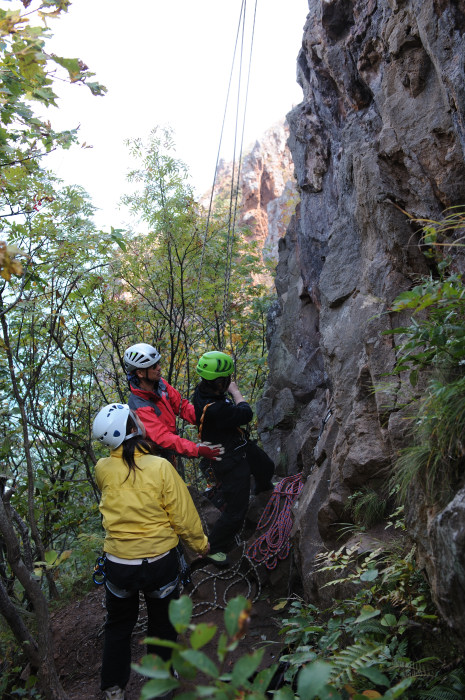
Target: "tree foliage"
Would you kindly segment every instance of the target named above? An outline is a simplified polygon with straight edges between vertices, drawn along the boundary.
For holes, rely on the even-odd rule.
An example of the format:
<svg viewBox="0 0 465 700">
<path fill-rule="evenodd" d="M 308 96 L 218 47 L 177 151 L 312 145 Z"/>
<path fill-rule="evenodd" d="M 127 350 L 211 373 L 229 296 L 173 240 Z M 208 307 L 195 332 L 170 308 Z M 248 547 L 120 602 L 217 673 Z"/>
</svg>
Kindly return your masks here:
<svg viewBox="0 0 465 700">
<path fill-rule="evenodd" d="M 51 596 L 57 595 L 56 579 L 48 566 L 35 568 L 34 562 L 47 561 L 47 549 L 56 530 L 65 532 L 62 511 L 67 490 L 62 487 L 71 457 L 63 460 L 63 450 L 73 445 L 62 421 L 55 435 L 34 424 L 43 405 L 56 414 L 59 401 L 53 392 L 56 375 L 46 373 L 52 362 L 69 363 L 73 355 L 67 347 L 67 305 L 89 265 L 88 260 L 76 258 L 78 266 L 69 265 L 78 251 L 73 243 L 78 227 L 82 236 L 89 230 L 79 228 L 88 215 L 77 191 L 59 187 L 41 166 L 41 157 L 57 146 L 67 147 L 75 137 L 74 132 L 56 133 L 50 123 L 36 116 L 32 106 L 35 101 L 54 106 L 56 98 L 53 88 L 59 66 L 72 82 L 86 82 L 94 94 L 103 94 L 104 87 L 87 81 L 92 75 L 82 62 L 46 53 L 46 40 L 51 35 L 46 23 L 68 8 L 69 2 L 47 0 L 30 9 L 31 0 L 23 0 L 25 11 L 0 9 L 0 240 L 0 327 L 0 409 L 2 416 L 0 499 L 0 610 L 26 657 L 37 671 L 45 697 L 65 697 L 53 665 L 52 640 L 44 581 Z M 28 608 L 34 611 L 35 622 L 31 627 L 21 613 Z M 45 575 L 38 580 L 37 571 Z M 66 397 L 66 405 L 73 403 Z"/>
<path fill-rule="evenodd" d="M 65 185 L 39 166 L 31 171 L 15 163 L 8 167 L 10 190 L 0 193 L 0 210 L 14 212 L 14 216 L 0 216 L 0 236 L 22 253 L 23 269 L 0 284 L 0 400 L 4 503 L 9 503 L 6 514 L 16 531 L 16 545 L 33 589 L 55 596 L 63 592 L 65 577 L 59 573 L 71 570 L 83 534 L 98 547 L 98 496 L 91 469 L 100 453 L 94 454 L 90 433 L 91 418 L 103 404 L 128 398 L 122 359 L 125 348 L 140 340 L 156 344 L 162 353 L 164 376 L 188 396 L 197 378 L 193 370 L 199 355 L 226 340 L 225 350 L 234 355 L 241 384 L 252 401 L 260 387 L 265 355 L 265 323 L 267 300 L 264 288 L 253 284 L 252 275 L 260 269 L 259 253 L 239 234 L 234 244 L 231 264 L 228 269 L 223 253 L 229 233 L 222 212 L 215 213 L 210 227 L 205 234 L 205 213 L 194 199 L 183 164 L 172 155 L 171 135 L 156 130 L 147 146 L 136 140 L 129 145 L 140 166 L 129 175 L 135 190 L 124 200 L 140 216 L 132 231 L 97 231 L 92 220 L 93 207 L 83 189 Z M 14 610 L 28 604 L 30 594 L 9 558 L 0 555 L 4 591 Z M 19 640 L 26 646 L 31 632 L 17 622 Z M 226 274 L 230 276 L 228 307 L 224 297 Z"/>
<path fill-rule="evenodd" d="M 67 148 L 77 135 L 71 131 L 59 133 L 33 112 L 34 101 L 50 106 L 57 104 L 53 84 L 58 78 L 85 84 L 96 96 L 105 92 L 81 60 L 47 53 L 48 24 L 68 8 L 68 0 L 43 0 L 32 9 L 30 0 L 23 0 L 24 11 L 0 9 L 0 412 L 0 610 L 20 649 L 38 673 L 42 691 L 49 698 L 64 698 L 53 664 L 48 599 L 64 593 L 70 573 L 76 582 L 90 581 L 89 556 L 100 551 L 101 532 L 92 467 L 100 453 L 95 454 L 90 433 L 91 418 L 103 404 L 128 398 L 122 358 L 125 348 L 141 340 L 156 344 L 162 353 L 164 376 L 188 397 L 197 379 L 193 369 L 200 353 L 220 347 L 234 356 L 241 386 L 252 402 L 261 388 L 266 353 L 265 328 L 267 290 L 253 283 L 253 275 L 260 272 L 261 262 L 257 249 L 246 241 L 246 232 L 238 232 L 233 240 L 225 211 L 215 210 L 207 228 L 206 213 L 194 199 L 184 164 L 175 157 L 171 133 L 155 129 L 147 144 L 137 139 L 127 144 L 137 165 L 129 176 L 132 192 L 123 199 L 135 216 L 133 231 L 95 229 L 90 198 L 81 188 L 65 185 L 45 169 L 47 152 L 57 147 Z M 32 609 L 33 619 L 23 614 Z"/>
<path fill-rule="evenodd" d="M 80 59 L 60 57 L 46 52 L 46 40 L 52 36 L 47 24 L 69 8 L 70 0 L 44 0 L 31 8 L 31 0 L 21 0 L 25 10 L 0 8 L 0 48 L 1 52 L 0 67 L 1 74 L 0 99 L 0 166 L 19 164 L 32 169 L 38 167 L 37 158 L 57 145 L 67 147 L 75 137 L 75 131 L 55 132 L 49 122 L 37 117 L 29 102 L 36 101 L 48 106 L 55 105 L 57 97 L 54 91 L 54 84 L 57 78 L 56 71 L 58 66 L 63 69 L 62 73 L 71 83 L 85 83 L 94 95 L 102 95 L 107 90 L 96 81 L 90 80 L 94 75 Z M 41 20 L 41 24 L 32 24 L 31 20 Z"/>
</svg>

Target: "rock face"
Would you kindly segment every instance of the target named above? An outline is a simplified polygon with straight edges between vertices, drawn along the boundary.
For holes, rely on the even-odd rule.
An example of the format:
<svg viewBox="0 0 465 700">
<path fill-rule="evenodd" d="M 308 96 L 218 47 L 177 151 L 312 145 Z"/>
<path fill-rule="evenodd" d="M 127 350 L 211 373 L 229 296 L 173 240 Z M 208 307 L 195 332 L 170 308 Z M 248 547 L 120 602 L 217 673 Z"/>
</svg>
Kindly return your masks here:
<svg viewBox="0 0 465 700">
<path fill-rule="evenodd" d="M 243 159 L 240 175 L 240 204 L 238 225 L 250 228 L 250 240 L 258 241 L 264 260 L 278 261 L 278 243 L 285 233 L 299 199 L 291 154 L 287 143 L 289 135 L 289 125 L 283 121 L 269 128 L 248 150 Z M 233 172 L 233 164 L 220 160 L 216 175 L 215 200 L 229 200 L 231 183 Z M 211 192 L 202 199 L 204 206 L 208 207 Z M 237 179 L 237 169 L 233 177 Z"/>
<path fill-rule="evenodd" d="M 289 128 L 287 123 L 279 123 L 268 129 L 265 133 L 253 146 L 243 160 L 241 175 L 241 214 L 240 223 L 250 227 L 254 239 L 260 241 L 264 258 L 278 261 L 278 241 L 285 233 L 298 198 L 292 159 L 288 145 Z"/>
<path fill-rule="evenodd" d="M 309 0 L 309 12 L 298 62 L 298 79 L 303 91 L 303 101 L 288 115 L 291 151 L 302 202 L 284 239 L 280 241 L 276 286 L 278 298 L 269 317 L 269 376 L 263 398 L 258 407 L 259 427 L 265 448 L 284 474 L 303 470 L 308 477 L 296 516 L 296 541 L 307 596 L 315 596 L 315 582 L 311 573 L 314 553 L 324 544 L 332 545 L 336 523 L 343 521 L 347 495 L 364 485 L 383 493 L 395 453 L 406 440 L 402 409 L 403 383 L 383 378 L 396 361 L 391 337 L 380 334 L 400 321 L 389 313 L 390 303 L 399 293 L 412 285 L 416 275 L 428 272 L 427 262 L 418 245 L 419 233 L 404 215 L 438 219 L 446 207 L 465 203 L 465 84 L 463 72 L 465 53 L 465 1 L 459 0 Z M 441 513 L 427 515 L 424 508 L 411 507 L 420 520 L 415 524 L 418 543 L 438 603 L 450 625 L 464 638 L 463 614 L 465 555 L 463 544 L 465 521 L 462 493 Z M 460 606 L 452 603 L 459 594 L 463 597 Z"/>
</svg>

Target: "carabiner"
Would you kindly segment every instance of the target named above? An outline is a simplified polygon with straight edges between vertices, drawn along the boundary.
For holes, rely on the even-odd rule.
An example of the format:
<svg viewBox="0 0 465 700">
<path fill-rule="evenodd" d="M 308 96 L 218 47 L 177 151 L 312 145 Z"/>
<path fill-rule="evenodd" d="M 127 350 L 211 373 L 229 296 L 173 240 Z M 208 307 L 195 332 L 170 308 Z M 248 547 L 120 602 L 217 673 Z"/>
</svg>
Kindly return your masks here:
<svg viewBox="0 0 465 700">
<path fill-rule="evenodd" d="M 94 568 L 94 571 L 92 577 L 93 582 L 97 585 L 101 585 L 104 583 L 106 575 L 105 572 L 105 556 L 99 556 L 96 561 Z"/>
</svg>

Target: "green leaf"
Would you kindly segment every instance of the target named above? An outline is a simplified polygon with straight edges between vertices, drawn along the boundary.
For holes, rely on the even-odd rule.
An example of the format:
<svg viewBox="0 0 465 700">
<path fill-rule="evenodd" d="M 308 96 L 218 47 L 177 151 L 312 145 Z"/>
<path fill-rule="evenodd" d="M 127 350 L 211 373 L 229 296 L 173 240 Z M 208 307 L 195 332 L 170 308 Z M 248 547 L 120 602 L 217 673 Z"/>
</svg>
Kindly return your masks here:
<svg viewBox="0 0 465 700">
<path fill-rule="evenodd" d="M 382 696 L 382 700 L 394 700 L 397 698 L 402 697 L 405 691 L 415 682 L 416 678 L 414 677 L 411 677 L 404 679 L 399 683 L 394 686 L 390 689 Z"/>
<path fill-rule="evenodd" d="M 290 686 L 284 686 L 277 691 L 273 693 L 273 700 L 294 700 L 295 696 L 294 692 Z"/>
<path fill-rule="evenodd" d="M 386 675 L 383 674 L 378 668 L 373 666 L 357 668 L 357 673 L 362 675 L 375 684 L 385 686 L 389 688 L 390 682 Z"/>
<path fill-rule="evenodd" d="M 199 623 L 195 628 L 192 633 L 190 637 L 190 643 L 193 649 L 199 649 L 210 641 L 215 635 L 217 630 L 217 626 L 210 623 Z"/>
<path fill-rule="evenodd" d="M 54 62 L 60 65 L 65 68 L 68 72 L 71 80 L 74 80 L 77 76 L 81 74 L 80 64 L 78 59 L 69 59 L 53 55 L 51 57 Z"/>
<path fill-rule="evenodd" d="M 278 667 L 277 662 L 271 666 L 260 671 L 255 678 L 252 685 L 253 689 L 264 693 L 268 687 Z"/>
<path fill-rule="evenodd" d="M 356 623 L 363 622 L 367 620 L 380 615 L 382 611 L 376 609 L 369 605 L 364 605 L 361 610 L 359 615 L 355 621 Z"/>
<path fill-rule="evenodd" d="M 197 673 L 197 668 L 184 659 L 182 657 L 179 651 L 174 651 L 172 655 L 172 663 L 173 667 L 179 674 L 179 675 L 188 680 L 192 680 L 196 677 Z"/>
<path fill-rule="evenodd" d="M 114 229 L 112 226 L 111 229 L 110 236 L 113 241 L 125 252 L 127 251 L 127 247 L 123 239 L 123 235 L 124 231 L 123 229 Z"/>
<path fill-rule="evenodd" d="M 297 689 L 299 695 L 306 700 L 311 700 L 316 697 L 327 683 L 331 675 L 332 669 L 331 665 L 321 661 L 316 661 L 305 667 L 301 670 L 298 676 Z"/>
<path fill-rule="evenodd" d="M 181 596 L 179 599 L 170 601 L 169 606 L 169 619 L 178 633 L 182 633 L 187 629 L 192 617 L 193 604 L 191 599 L 187 596 Z"/>
<path fill-rule="evenodd" d="M 56 561 L 58 556 L 56 551 L 52 550 L 49 550 L 45 552 L 45 560 L 46 564 L 50 566 L 54 564 Z"/>
<path fill-rule="evenodd" d="M 242 596 L 238 596 L 230 601 L 229 602 L 224 613 L 225 626 L 229 636 L 232 637 L 237 634 L 239 627 L 239 619 L 242 613 L 249 609 L 250 605 L 246 598 Z"/>
<path fill-rule="evenodd" d="M 155 645 L 173 649 L 182 649 L 182 645 L 176 642 L 170 640 L 166 640 L 154 637 L 144 638 L 144 644 Z"/>
<path fill-rule="evenodd" d="M 152 680 L 145 684 L 142 688 L 140 696 L 140 700 L 150 700 L 153 698 L 157 698 L 165 694 L 169 691 L 173 690 L 179 687 L 179 685 L 177 681 L 173 679 L 161 679 L 157 680 Z"/>
<path fill-rule="evenodd" d="M 228 639 L 227 634 L 223 632 L 220 636 L 218 643 L 217 651 L 217 655 L 220 662 L 223 662 L 226 655 L 228 651 Z"/>
<path fill-rule="evenodd" d="M 151 654 L 143 656 L 139 664 L 132 664 L 132 668 L 142 675 L 152 679 L 161 679 L 165 680 L 171 678 L 170 673 L 165 662 L 158 656 Z"/>
<path fill-rule="evenodd" d="M 242 656 L 235 664 L 232 671 L 232 682 L 235 687 L 241 686 L 257 669 L 262 659 L 265 649 L 261 648 L 249 655 Z"/>
<path fill-rule="evenodd" d="M 320 689 L 319 696 L 319 700 L 342 700 L 342 697 L 337 690 L 327 685 Z"/>
<path fill-rule="evenodd" d="M 314 651 L 310 650 L 295 652 L 282 656 L 281 659 L 283 661 L 289 661 L 292 665 L 297 666 L 301 666 L 311 661 L 316 661 L 317 655 Z"/>
<path fill-rule="evenodd" d="M 397 623 L 397 619 L 394 615 L 390 614 L 387 614 L 383 616 L 383 617 L 380 621 L 381 625 L 391 627 L 391 626 L 395 626 Z"/>
<path fill-rule="evenodd" d="M 215 664 L 201 651 L 188 649 L 180 652 L 180 655 L 187 661 L 196 667 L 201 672 L 214 678 L 218 678 L 219 672 Z"/>
<path fill-rule="evenodd" d="M 218 689 L 214 686 L 208 686 L 196 685 L 196 698 L 201 698 L 214 696 Z"/>
<path fill-rule="evenodd" d="M 369 569 L 365 571 L 360 575 L 360 580 L 366 582 L 370 582 L 374 580 L 378 577 L 378 573 L 379 573 L 377 569 Z"/>
</svg>

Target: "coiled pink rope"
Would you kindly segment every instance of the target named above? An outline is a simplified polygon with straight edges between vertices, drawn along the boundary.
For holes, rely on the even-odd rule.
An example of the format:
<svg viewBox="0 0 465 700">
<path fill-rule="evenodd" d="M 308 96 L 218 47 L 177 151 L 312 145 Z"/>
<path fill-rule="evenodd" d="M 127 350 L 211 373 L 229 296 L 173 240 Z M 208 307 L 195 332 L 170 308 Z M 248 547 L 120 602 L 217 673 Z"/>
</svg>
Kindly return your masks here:
<svg viewBox="0 0 465 700">
<path fill-rule="evenodd" d="M 264 530 L 249 548 L 246 553 L 248 557 L 257 563 L 264 563 L 268 569 L 274 569 L 278 563 L 278 559 L 283 560 L 289 555 L 290 547 L 290 534 L 292 526 L 291 508 L 303 487 L 302 473 L 285 478 L 277 484 L 257 526 L 257 530 Z"/>
</svg>

